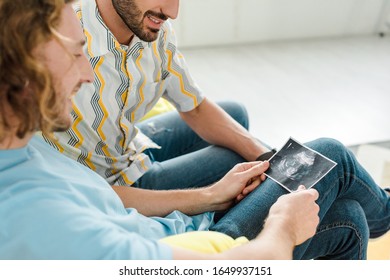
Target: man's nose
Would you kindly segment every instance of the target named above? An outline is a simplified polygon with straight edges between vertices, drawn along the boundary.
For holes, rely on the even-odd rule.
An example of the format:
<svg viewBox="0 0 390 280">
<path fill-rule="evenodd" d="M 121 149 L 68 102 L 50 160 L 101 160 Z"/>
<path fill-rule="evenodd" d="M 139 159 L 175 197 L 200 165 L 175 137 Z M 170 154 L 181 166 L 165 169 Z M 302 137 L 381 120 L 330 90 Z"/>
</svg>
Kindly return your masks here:
<svg viewBox="0 0 390 280">
<path fill-rule="evenodd" d="M 172 19 L 176 19 L 178 15 L 179 5 L 180 0 L 166 0 L 161 10 L 163 14 Z"/>
<path fill-rule="evenodd" d="M 80 69 L 81 77 L 81 82 L 84 83 L 92 83 L 94 79 L 94 73 L 91 64 L 85 55 L 82 61 Z"/>
</svg>

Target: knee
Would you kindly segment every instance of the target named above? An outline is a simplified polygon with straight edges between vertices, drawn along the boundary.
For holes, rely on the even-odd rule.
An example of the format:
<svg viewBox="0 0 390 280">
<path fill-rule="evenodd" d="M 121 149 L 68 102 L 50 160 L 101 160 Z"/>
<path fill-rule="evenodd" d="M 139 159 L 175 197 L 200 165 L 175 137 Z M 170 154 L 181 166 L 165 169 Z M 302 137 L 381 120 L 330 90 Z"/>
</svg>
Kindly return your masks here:
<svg viewBox="0 0 390 280">
<path fill-rule="evenodd" d="M 349 222 L 345 224 L 349 229 L 349 234 L 350 238 L 344 243 L 349 245 L 351 247 L 355 247 L 356 255 L 357 253 L 356 259 L 367 259 L 367 252 L 370 230 L 369 232 L 369 228 L 364 211 L 358 202 L 354 201 L 344 210 L 351 213 L 348 218 Z"/>
<path fill-rule="evenodd" d="M 359 239 L 363 244 L 367 244 L 369 239 L 369 235 L 370 233 L 369 228 L 364 210 L 358 202 L 354 200 L 346 200 L 346 202 L 343 206 L 341 211 L 343 211 L 345 216 L 345 220 L 350 220 L 351 225 Z"/>
<path fill-rule="evenodd" d="M 369 229 L 366 217 L 363 209 L 357 201 L 348 199 L 343 199 L 341 200 L 336 200 L 329 210 L 323 218 L 317 230 L 316 236 L 312 239 L 316 241 L 314 244 L 320 243 L 324 251 L 320 248 L 318 253 L 313 250 L 314 258 L 325 259 L 366 259 L 369 236 Z"/>
<path fill-rule="evenodd" d="M 245 107 L 242 103 L 230 101 L 224 101 L 220 102 L 217 102 L 218 105 L 235 120 L 243 126 L 244 128 L 249 129 L 249 118 L 248 113 Z"/>
<path fill-rule="evenodd" d="M 366 257 L 369 238 L 370 231 L 364 211 L 360 204 L 354 200 L 344 199 L 335 203 L 331 209 L 333 217 L 337 216 L 336 217 L 337 222 L 335 226 L 337 226 L 344 230 L 344 238 L 346 239 L 341 238 L 344 249 L 350 248 L 354 248 L 356 254 L 356 258 L 361 259 L 365 259 Z"/>
<path fill-rule="evenodd" d="M 335 139 L 329 138 L 320 138 L 308 143 L 308 146 L 316 151 L 317 151 L 331 158 L 336 158 L 336 155 L 339 156 L 343 154 L 347 151 L 347 148 L 339 141 Z"/>
</svg>

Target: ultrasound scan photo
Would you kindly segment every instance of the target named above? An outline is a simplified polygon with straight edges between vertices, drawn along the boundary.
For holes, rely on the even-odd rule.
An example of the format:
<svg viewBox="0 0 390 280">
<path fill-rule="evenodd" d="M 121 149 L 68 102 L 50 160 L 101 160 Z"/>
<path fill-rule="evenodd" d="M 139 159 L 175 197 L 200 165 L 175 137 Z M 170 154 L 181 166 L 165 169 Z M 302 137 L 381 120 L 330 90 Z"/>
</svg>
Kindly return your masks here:
<svg viewBox="0 0 390 280">
<path fill-rule="evenodd" d="M 291 137 L 282 148 L 269 160 L 270 164 L 269 168 L 264 174 L 279 184 L 288 191 L 292 192 L 297 190 L 300 185 L 304 185 L 308 189 L 312 187 L 328 173 L 333 168 L 337 165 L 335 162 L 315 151 L 298 142 Z"/>
</svg>

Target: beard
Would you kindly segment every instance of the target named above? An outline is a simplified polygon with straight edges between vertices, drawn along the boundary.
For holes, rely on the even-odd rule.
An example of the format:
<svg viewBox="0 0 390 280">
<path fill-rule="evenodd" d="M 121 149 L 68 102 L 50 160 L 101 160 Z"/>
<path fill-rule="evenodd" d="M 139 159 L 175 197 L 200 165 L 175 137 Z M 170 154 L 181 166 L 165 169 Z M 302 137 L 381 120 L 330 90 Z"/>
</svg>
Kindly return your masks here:
<svg viewBox="0 0 390 280">
<path fill-rule="evenodd" d="M 55 118 L 55 121 L 52 126 L 52 131 L 55 132 L 64 132 L 68 130 L 71 126 L 73 121 L 72 120 L 72 116 L 70 112 L 65 112 Z"/>
<path fill-rule="evenodd" d="M 137 37 L 146 42 L 151 42 L 156 40 L 158 36 L 159 30 L 145 27 L 143 22 L 146 17 L 151 16 L 158 18 L 164 21 L 168 19 L 167 16 L 161 13 L 157 13 L 149 10 L 142 14 L 142 12 L 137 6 L 134 2 L 134 0 L 112 0 L 113 7 L 126 25 L 133 33 Z"/>
<path fill-rule="evenodd" d="M 60 90 L 53 88 L 54 96 L 52 107 L 55 108 L 54 115 L 52 119 L 53 120 L 52 127 L 52 132 L 64 132 L 68 130 L 72 125 L 75 117 L 75 113 L 72 107 L 74 106 L 72 101 L 70 106 L 68 105 L 70 101 L 69 97 L 69 93 L 67 93 L 64 89 Z M 72 95 L 75 95 L 79 90 L 82 84 L 83 83 L 78 83 L 72 91 Z"/>
<path fill-rule="evenodd" d="M 71 127 L 72 123 L 71 117 L 69 114 L 69 117 L 67 119 L 63 118 L 55 123 L 52 129 L 54 133 L 55 132 L 65 132 Z"/>
</svg>

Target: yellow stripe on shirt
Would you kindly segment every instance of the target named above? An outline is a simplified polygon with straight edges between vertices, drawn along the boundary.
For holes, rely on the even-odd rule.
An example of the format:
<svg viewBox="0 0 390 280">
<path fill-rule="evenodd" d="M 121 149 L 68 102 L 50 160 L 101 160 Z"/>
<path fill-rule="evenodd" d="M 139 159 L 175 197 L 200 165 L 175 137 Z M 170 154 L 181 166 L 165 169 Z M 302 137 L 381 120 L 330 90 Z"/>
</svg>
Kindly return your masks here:
<svg viewBox="0 0 390 280">
<path fill-rule="evenodd" d="M 143 49 L 141 49 L 140 52 L 140 54 L 136 61 L 136 64 L 140 72 L 142 77 L 144 78 L 142 84 L 139 89 L 140 102 L 137 105 L 134 111 L 132 112 L 131 117 L 131 121 L 133 122 L 135 118 L 135 114 L 144 101 L 144 89 L 146 82 L 146 76 L 144 72 L 140 62 L 143 56 Z"/>
<path fill-rule="evenodd" d="M 161 63 L 161 58 L 157 50 L 157 43 L 155 42 L 154 41 L 152 45 L 153 47 L 153 53 L 157 59 L 158 61 L 159 66 Z M 161 79 L 161 70 L 159 67 L 159 71 L 158 71 L 156 79 L 157 81 Z"/>
<path fill-rule="evenodd" d="M 92 44 L 93 38 L 89 32 L 85 29 L 84 28 L 84 33 L 87 38 L 87 46 L 88 54 L 90 57 L 94 57 L 92 50 Z"/>
<path fill-rule="evenodd" d="M 194 103 L 194 107 L 196 107 L 198 106 L 198 102 L 196 96 L 193 94 L 192 94 L 185 89 L 184 83 L 182 75 L 173 69 L 172 66 L 173 54 L 171 50 L 167 49 L 166 52 L 168 56 L 168 71 L 174 75 L 179 78 L 180 84 L 180 89 L 183 94 L 190 97 L 193 101 Z"/>
<path fill-rule="evenodd" d="M 122 178 L 125 182 L 126 184 L 130 186 L 134 184 L 134 182 L 130 180 L 129 179 L 127 176 L 127 174 L 123 171 L 121 171 L 120 174 Z"/>
<path fill-rule="evenodd" d="M 98 103 L 100 108 L 103 112 L 103 117 L 97 129 L 97 131 L 99 134 L 102 140 L 105 141 L 106 137 L 103 131 L 103 126 L 105 121 L 108 117 L 108 112 L 102 100 L 103 100 L 103 93 L 106 83 L 101 73 L 99 67 L 103 64 L 104 60 L 104 57 L 100 57 L 100 58 L 94 69 L 94 71 L 101 85 L 99 89 L 99 97 Z"/>
<path fill-rule="evenodd" d="M 94 69 L 94 70 L 99 81 L 101 85 L 99 89 L 99 98 L 100 96 L 98 103 L 100 108 L 103 112 L 103 116 L 101 121 L 98 126 L 97 131 L 100 137 L 104 143 L 104 145 L 102 149 L 105 155 L 113 160 L 111 167 L 114 171 L 115 173 L 116 169 L 115 164 L 118 161 L 113 157 L 111 156 L 108 145 L 105 143 L 106 137 L 106 136 L 103 131 L 103 127 L 106 120 L 107 120 L 109 112 L 108 111 L 105 106 L 103 102 L 103 94 L 106 83 L 100 71 L 100 67 L 104 61 L 104 57 L 100 57 L 100 58 L 97 64 Z"/>
<path fill-rule="evenodd" d="M 92 154 L 91 150 L 88 154 L 88 155 L 85 161 L 87 165 L 91 170 L 96 171 L 96 166 L 93 164 L 91 159 L 93 154 Z"/>
<path fill-rule="evenodd" d="M 82 115 L 79 109 L 75 106 L 73 106 L 73 110 L 74 110 L 77 116 L 77 117 L 73 123 L 72 125 L 72 129 L 74 133 L 75 133 L 79 140 L 74 146 L 75 148 L 79 148 L 82 144 L 84 140 L 83 134 L 79 131 L 77 127 L 78 125 L 82 120 Z"/>
</svg>

